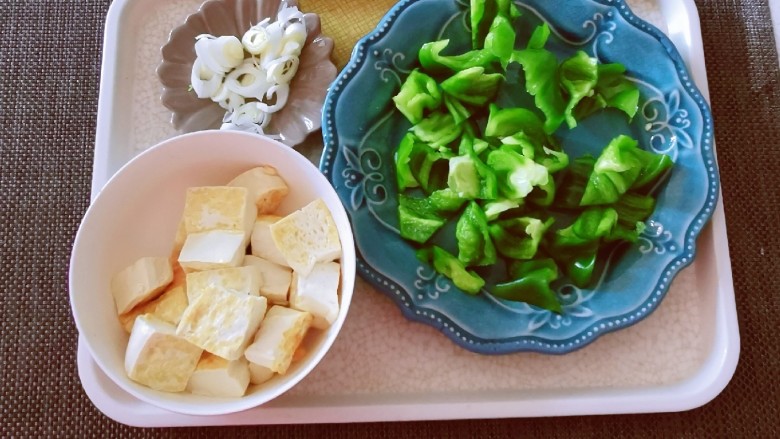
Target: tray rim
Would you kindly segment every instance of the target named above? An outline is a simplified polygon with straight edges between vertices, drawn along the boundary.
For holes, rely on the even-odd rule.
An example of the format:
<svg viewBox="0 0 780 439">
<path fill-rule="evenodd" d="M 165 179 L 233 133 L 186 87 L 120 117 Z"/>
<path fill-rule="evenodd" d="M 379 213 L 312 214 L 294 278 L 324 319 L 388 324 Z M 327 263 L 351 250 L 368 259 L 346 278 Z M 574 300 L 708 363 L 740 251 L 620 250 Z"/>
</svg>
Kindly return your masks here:
<svg viewBox="0 0 780 439">
<path fill-rule="evenodd" d="M 732 378 L 739 358 L 740 342 L 722 199 L 720 195 L 712 219 L 703 231 L 712 237 L 715 248 L 712 265 L 718 274 L 714 308 L 716 321 L 712 347 L 698 371 L 684 380 L 673 384 L 647 388 L 597 389 L 593 392 L 584 391 L 562 397 L 554 392 L 538 397 L 516 394 L 509 398 L 503 394 L 491 401 L 473 397 L 473 391 L 454 399 L 451 395 L 414 401 L 403 401 L 404 395 L 393 395 L 392 401 L 367 404 L 358 397 L 352 403 L 341 401 L 334 405 L 322 404 L 295 407 L 278 402 L 237 414 L 215 417 L 197 417 L 173 414 L 159 409 L 145 407 L 158 413 L 158 417 L 140 416 L 112 397 L 99 382 L 101 373 L 80 340 L 78 344 L 78 371 L 85 393 L 102 414 L 120 423 L 140 427 L 314 423 L 431 420 L 555 416 L 685 411 L 704 405 L 719 395 Z M 104 34 L 92 185 L 92 198 L 96 196 L 110 175 L 107 164 L 111 114 L 117 82 L 115 62 L 118 58 L 107 54 L 118 53 L 120 23 L 124 13 L 136 0 L 114 0 L 108 11 Z M 687 21 L 685 28 L 667 29 L 668 37 L 675 42 L 699 90 L 709 103 L 709 94 L 698 13 L 694 0 L 656 0 L 664 17 L 683 14 Z"/>
</svg>

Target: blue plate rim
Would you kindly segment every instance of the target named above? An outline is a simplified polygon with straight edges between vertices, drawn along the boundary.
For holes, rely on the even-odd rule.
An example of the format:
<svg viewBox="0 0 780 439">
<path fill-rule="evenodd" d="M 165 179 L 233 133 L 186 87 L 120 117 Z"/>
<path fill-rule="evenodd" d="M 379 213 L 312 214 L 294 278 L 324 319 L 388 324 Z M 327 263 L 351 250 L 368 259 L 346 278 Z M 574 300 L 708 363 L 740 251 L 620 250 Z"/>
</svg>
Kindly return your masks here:
<svg viewBox="0 0 780 439">
<path fill-rule="evenodd" d="M 533 352 L 545 354 L 565 354 L 583 348 L 604 335 L 633 325 L 650 315 L 660 304 L 673 280 L 681 270 L 692 263 L 696 254 L 697 237 L 712 216 L 718 201 L 720 188 L 718 166 L 714 151 L 712 115 L 709 105 L 696 85 L 674 43 L 659 29 L 634 14 L 625 0 L 589 0 L 615 9 L 632 27 L 651 36 L 661 44 L 674 66 L 681 84 L 700 110 L 703 121 L 700 149 L 707 177 L 707 194 L 701 208 L 694 216 L 684 235 L 684 251 L 665 266 L 659 279 L 644 302 L 631 311 L 620 315 L 600 319 L 574 336 L 554 342 L 538 337 L 525 335 L 498 340 L 487 340 L 468 333 L 439 311 L 415 304 L 405 289 L 366 263 L 358 246 L 357 250 L 357 267 L 361 277 L 393 300 L 407 319 L 434 327 L 455 343 L 465 349 L 480 354 L 508 354 L 520 352 Z M 332 169 L 338 149 L 338 137 L 334 121 L 334 107 L 343 89 L 360 69 L 367 58 L 367 45 L 387 34 L 396 18 L 409 7 L 421 0 L 402 0 L 392 7 L 379 22 L 374 30 L 359 40 L 354 47 L 349 61 L 336 78 L 327 93 L 322 114 L 322 131 L 324 148 L 319 167 L 328 180 L 332 182 Z"/>
</svg>

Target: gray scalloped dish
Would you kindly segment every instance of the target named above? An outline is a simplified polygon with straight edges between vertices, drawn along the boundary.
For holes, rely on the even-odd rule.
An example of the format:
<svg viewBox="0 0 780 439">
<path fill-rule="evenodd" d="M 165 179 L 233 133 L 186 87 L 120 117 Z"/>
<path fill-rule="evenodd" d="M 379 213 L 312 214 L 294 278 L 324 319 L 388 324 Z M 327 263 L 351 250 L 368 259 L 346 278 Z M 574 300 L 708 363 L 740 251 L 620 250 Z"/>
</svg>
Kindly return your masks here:
<svg viewBox="0 0 780 439">
<path fill-rule="evenodd" d="M 469 48 L 468 1 L 440 0 L 405 0 L 398 3 L 369 35 L 360 40 L 349 63 L 337 78 L 326 99 L 323 120 L 325 148 L 320 168 L 336 188 L 350 215 L 359 252 L 358 269 L 362 276 L 395 301 L 406 317 L 436 327 L 457 344 L 474 352 L 494 354 L 528 351 L 561 354 L 583 347 L 602 335 L 636 323 L 658 307 L 675 275 L 694 260 L 696 238 L 716 207 L 719 183 L 713 148 L 712 118 L 707 104 L 695 86 L 678 52 L 666 35 L 634 15 L 623 0 L 516 1 L 523 14 L 517 23 L 518 36 L 546 20 L 553 32 L 548 47 L 562 58 L 582 49 L 603 62 L 621 62 L 627 67 L 627 75 L 639 86 L 642 96 L 638 113 L 631 123 L 619 114 L 605 111 L 584 121 L 575 130 L 560 129 L 557 135 L 571 157 L 598 150 L 617 134 L 631 134 L 643 148 L 670 155 L 675 162 L 669 181 L 658 194 L 657 206 L 637 244 L 623 247 L 620 257 L 611 257 L 593 289 L 579 289 L 564 280 L 554 285 L 564 310 L 560 315 L 527 304 L 500 300 L 483 291 L 474 297 L 456 290 L 452 283 L 415 258 L 413 247 L 399 237 L 393 151 L 409 125 L 390 101 L 416 62 L 416 53 L 423 43 L 450 37 L 454 54 Z"/>
<path fill-rule="evenodd" d="M 196 57 L 194 46 L 196 36 L 207 32 L 215 36 L 234 35 L 240 39 L 249 27 L 267 17 L 275 18 L 282 0 L 209 0 L 204 3 L 197 12 L 187 17 L 185 23 L 172 31 L 168 41 L 162 48 L 162 60 L 156 71 L 163 86 L 161 99 L 164 106 L 172 111 L 171 122 L 176 129 L 185 132 L 219 128 L 225 112 L 219 105 L 208 99 L 200 99 L 189 89 L 192 66 Z M 308 134 L 320 129 L 322 108 L 327 90 L 337 73 L 337 69 L 330 59 L 334 42 L 328 37 L 322 35 L 319 15 L 307 12 L 304 16 L 308 36 L 300 57 L 299 68 L 291 84 L 288 100 L 284 108 L 273 115 L 267 133 L 278 136 L 283 143 L 293 147 L 302 142 Z M 296 6 L 297 0 L 288 0 L 287 5 Z"/>
</svg>

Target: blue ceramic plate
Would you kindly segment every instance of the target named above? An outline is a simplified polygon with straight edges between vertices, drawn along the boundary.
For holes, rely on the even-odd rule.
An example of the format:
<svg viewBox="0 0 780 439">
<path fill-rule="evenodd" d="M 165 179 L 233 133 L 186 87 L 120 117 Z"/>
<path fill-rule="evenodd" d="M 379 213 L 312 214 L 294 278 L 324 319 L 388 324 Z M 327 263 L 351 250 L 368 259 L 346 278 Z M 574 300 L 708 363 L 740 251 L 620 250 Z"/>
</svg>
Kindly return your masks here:
<svg viewBox="0 0 780 439">
<path fill-rule="evenodd" d="M 602 62 L 619 62 L 627 66 L 627 74 L 641 89 L 640 111 L 630 124 L 621 113 L 607 111 L 584 120 L 575 130 L 559 129 L 558 135 L 565 150 L 574 158 L 585 152 L 596 152 L 618 134 L 628 134 L 640 141 L 642 148 L 669 155 L 676 161 L 670 179 L 658 195 L 657 207 L 638 243 L 608 261 L 607 268 L 593 289 L 579 289 L 563 281 L 556 288 L 563 305 L 562 316 L 522 303 L 501 301 L 485 292 L 473 297 L 457 290 L 451 282 L 417 260 L 413 248 L 399 237 L 393 151 L 410 124 L 394 109 L 391 98 L 416 62 L 416 53 L 423 43 L 450 37 L 452 49 L 469 50 L 468 0 L 405 0 L 398 3 L 369 35 L 360 40 L 353 52 L 352 59 L 337 78 L 326 99 L 323 120 L 325 148 L 320 168 L 335 187 L 351 217 L 360 258 L 358 268 L 363 277 L 393 299 L 408 318 L 435 326 L 456 343 L 469 350 L 489 354 L 529 351 L 560 354 L 581 348 L 606 333 L 634 324 L 652 312 L 660 303 L 675 275 L 693 261 L 697 236 L 715 208 L 718 194 L 718 174 L 712 147 L 712 120 L 707 104 L 694 85 L 675 47 L 661 32 L 632 14 L 623 0 L 524 0 L 517 4 L 523 14 L 517 25 L 519 41 L 525 41 L 533 28 L 545 20 L 553 32 L 547 47 L 562 58 L 582 49 Z"/>
</svg>

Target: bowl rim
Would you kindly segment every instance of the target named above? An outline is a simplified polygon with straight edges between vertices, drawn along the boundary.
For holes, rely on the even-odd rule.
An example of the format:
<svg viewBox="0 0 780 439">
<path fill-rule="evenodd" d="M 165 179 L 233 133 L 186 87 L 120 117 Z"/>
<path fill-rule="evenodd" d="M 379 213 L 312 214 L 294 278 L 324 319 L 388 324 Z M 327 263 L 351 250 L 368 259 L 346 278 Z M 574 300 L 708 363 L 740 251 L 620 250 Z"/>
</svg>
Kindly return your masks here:
<svg viewBox="0 0 780 439">
<path fill-rule="evenodd" d="M 284 393 L 306 377 L 320 362 L 330 349 L 340 332 L 349 310 L 354 291 L 356 267 L 356 257 L 352 230 L 347 213 L 330 183 L 308 159 L 296 150 L 276 140 L 252 133 L 218 130 L 204 130 L 179 135 L 165 140 L 140 153 L 122 166 L 107 182 L 90 204 L 77 230 L 72 248 L 68 272 L 69 301 L 75 324 L 91 356 L 102 371 L 120 388 L 138 399 L 164 409 L 187 415 L 222 415 L 250 409 L 264 404 Z M 221 137 L 240 137 L 244 142 L 259 143 L 268 143 L 270 147 L 285 151 L 296 167 L 311 167 L 311 177 L 338 201 L 337 206 L 328 206 L 337 223 L 339 235 L 342 244 L 341 265 L 340 307 L 337 319 L 325 332 L 320 350 L 315 351 L 293 379 L 282 380 L 274 391 L 262 396 L 245 395 L 239 398 L 227 398 L 215 397 L 215 406 L 182 402 L 171 403 L 152 397 L 154 393 L 166 393 L 148 388 L 139 389 L 141 385 L 133 382 L 128 378 L 124 370 L 118 371 L 108 366 L 101 351 L 84 329 L 83 322 L 89 318 L 76 306 L 79 283 L 77 272 L 80 268 L 82 255 L 89 253 L 81 243 L 90 232 L 92 218 L 100 208 L 103 199 L 111 198 L 116 188 L 126 184 L 127 175 L 135 168 L 170 149 L 186 148 L 192 137 L 210 137 L 215 135 Z"/>
<path fill-rule="evenodd" d="M 677 78 L 681 78 L 681 89 L 687 92 L 696 107 L 702 112 L 702 135 L 699 145 L 707 185 L 706 195 L 698 212 L 691 212 L 691 222 L 683 234 L 683 252 L 664 266 L 649 295 L 636 309 L 643 309 L 642 313 L 629 312 L 616 316 L 599 319 L 572 337 L 553 342 L 546 338 L 530 335 L 524 335 L 496 340 L 481 338 L 463 328 L 438 309 L 417 305 L 412 294 L 404 287 L 372 266 L 358 253 L 358 274 L 378 290 L 393 300 L 407 319 L 434 327 L 457 345 L 472 352 L 491 355 L 530 352 L 549 354 L 564 354 L 581 349 L 604 335 L 633 325 L 650 315 L 660 304 L 668 291 L 670 285 L 679 272 L 693 262 L 696 252 L 696 239 L 713 214 L 720 195 L 719 173 L 715 152 L 711 111 L 707 102 L 695 83 L 674 43 L 656 27 L 634 14 L 626 0 L 590 0 L 588 1 L 608 8 L 637 31 L 648 35 L 660 44 L 675 70 Z M 333 167 L 341 146 L 335 118 L 335 109 L 338 99 L 367 61 L 371 46 L 389 34 L 399 16 L 416 4 L 439 0 L 401 0 L 382 18 L 374 29 L 358 41 L 352 52 L 351 58 L 335 80 L 326 97 L 322 125 L 324 149 L 319 166 L 325 176 L 333 182 Z M 465 6 L 461 0 L 449 0 Z"/>
</svg>

